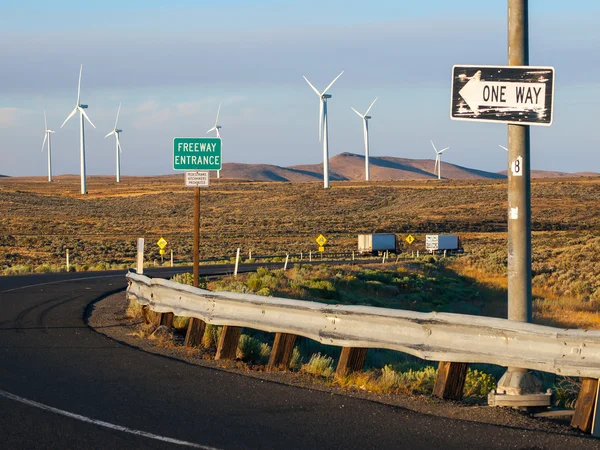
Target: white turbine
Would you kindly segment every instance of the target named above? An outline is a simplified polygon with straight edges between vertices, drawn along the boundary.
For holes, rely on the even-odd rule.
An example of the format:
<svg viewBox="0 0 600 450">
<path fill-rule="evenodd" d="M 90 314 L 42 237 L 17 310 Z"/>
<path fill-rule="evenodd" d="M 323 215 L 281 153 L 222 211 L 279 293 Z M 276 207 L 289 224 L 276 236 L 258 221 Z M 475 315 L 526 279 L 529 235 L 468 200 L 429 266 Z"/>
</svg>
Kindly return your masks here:
<svg viewBox="0 0 600 450">
<path fill-rule="evenodd" d="M 438 151 L 432 141 L 430 141 L 436 154 L 436 157 L 434 169 L 434 174 L 437 169 L 438 180 L 439 179 L 441 179 L 441 154 L 448 149 L 450 148 L 448 147 L 447 147 Z"/>
<path fill-rule="evenodd" d="M 323 166 L 324 188 L 329 188 L 329 164 L 328 141 L 328 131 L 327 108 L 327 99 L 333 97 L 329 94 L 326 94 L 335 82 L 344 72 L 342 71 L 325 89 L 323 92 L 319 92 L 310 82 L 305 76 L 303 77 L 309 85 L 319 97 L 320 104 L 319 121 L 319 140 L 323 142 Z"/>
<path fill-rule="evenodd" d="M 61 129 L 79 110 L 80 116 L 80 164 L 81 186 L 81 194 L 87 194 L 86 183 L 86 173 L 85 150 L 84 125 L 84 118 L 95 128 L 96 128 L 87 115 L 85 111 L 88 107 L 88 105 L 80 103 L 81 82 L 82 70 L 82 64 L 80 70 L 78 87 L 77 100 L 75 107 L 61 126 Z"/>
<path fill-rule="evenodd" d="M 218 109 L 214 126 L 207 131 L 207 134 L 213 131 L 217 132 L 216 133 L 217 138 L 221 138 L 219 129 L 220 130 L 222 128 L 218 123 L 221 104 L 220 102 Z M 220 170 L 217 170 L 217 178 L 220 178 Z"/>
<path fill-rule="evenodd" d="M 367 115 L 376 101 L 378 100 L 378 96 L 371 104 L 367 110 L 364 115 L 360 113 L 352 107 L 351 108 L 357 115 L 363 119 L 364 145 L 365 143 L 365 180 L 370 181 L 369 156 L 369 150 L 368 121 L 372 117 Z"/>
<path fill-rule="evenodd" d="M 501 145 L 499 145 L 499 147 L 507 151 L 508 153 L 508 148 Z"/>
<path fill-rule="evenodd" d="M 46 117 L 46 112 L 44 111 L 45 130 L 45 134 L 42 146 L 42 151 L 43 153 L 46 142 L 48 143 L 48 181 L 52 183 L 52 177 L 51 154 L 51 134 L 56 132 L 55 131 L 48 129 Z"/>
<path fill-rule="evenodd" d="M 123 131 L 117 128 L 119 115 L 120 114 L 121 104 L 119 104 L 118 110 L 115 123 L 114 129 L 104 137 L 106 138 L 112 135 L 115 135 L 116 141 L 116 183 L 120 182 L 120 153 L 122 153 L 119 135 Z"/>
</svg>

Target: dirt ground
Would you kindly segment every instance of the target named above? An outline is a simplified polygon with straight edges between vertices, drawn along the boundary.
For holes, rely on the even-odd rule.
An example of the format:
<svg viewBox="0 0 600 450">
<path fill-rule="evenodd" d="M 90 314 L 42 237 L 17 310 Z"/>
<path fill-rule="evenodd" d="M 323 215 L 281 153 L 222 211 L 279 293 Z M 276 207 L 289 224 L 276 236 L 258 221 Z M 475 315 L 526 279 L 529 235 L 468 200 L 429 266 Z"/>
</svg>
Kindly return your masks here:
<svg viewBox="0 0 600 450">
<path fill-rule="evenodd" d="M 138 319 L 125 318 L 127 302 L 124 291 L 105 298 L 90 306 L 88 313 L 88 325 L 94 330 L 111 338 L 140 350 L 171 358 L 175 358 L 190 364 L 256 378 L 269 382 L 284 384 L 301 388 L 330 392 L 334 395 L 353 397 L 395 406 L 421 413 L 450 418 L 505 426 L 527 430 L 536 430 L 551 433 L 574 435 L 583 435 L 569 426 L 570 416 L 563 416 L 552 418 L 536 418 L 526 413 L 516 410 L 468 404 L 459 402 L 445 401 L 426 396 L 381 395 L 358 389 L 339 388 L 315 377 L 295 372 L 265 372 L 261 366 L 250 367 L 246 364 L 239 361 L 216 361 L 209 359 L 211 352 L 183 347 L 181 343 L 160 347 L 155 340 L 134 336 L 144 324 Z M 591 449 L 595 441 L 590 441 Z"/>
</svg>

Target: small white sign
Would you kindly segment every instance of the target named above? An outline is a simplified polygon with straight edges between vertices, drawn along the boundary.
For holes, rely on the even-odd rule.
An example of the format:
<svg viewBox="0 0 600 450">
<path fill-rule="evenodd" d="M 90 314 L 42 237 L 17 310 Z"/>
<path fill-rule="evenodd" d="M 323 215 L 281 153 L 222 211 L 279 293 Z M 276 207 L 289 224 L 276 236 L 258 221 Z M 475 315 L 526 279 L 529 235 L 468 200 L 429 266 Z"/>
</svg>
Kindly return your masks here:
<svg viewBox="0 0 600 450">
<path fill-rule="evenodd" d="M 511 167 L 512 175 L 515 176 L 522 176 L 523 174 L 523 166 L 522 168 L 523 163 L 523 159 L 520 155 L 516 160 L 511 163 Z"/>
<path fill-rule="evenodd" d="M 209 172 L 197 172 L 185 171 L 185 185 L 189 187 L 209 187 Z"/>
<path fill-rule="evenodd" d="M 515 220 L 518 219 L 519 215 L 519 211 L 518 207 L 511 207 L 510 210 L 509 215 L 509 219 Z"/>
</svg>

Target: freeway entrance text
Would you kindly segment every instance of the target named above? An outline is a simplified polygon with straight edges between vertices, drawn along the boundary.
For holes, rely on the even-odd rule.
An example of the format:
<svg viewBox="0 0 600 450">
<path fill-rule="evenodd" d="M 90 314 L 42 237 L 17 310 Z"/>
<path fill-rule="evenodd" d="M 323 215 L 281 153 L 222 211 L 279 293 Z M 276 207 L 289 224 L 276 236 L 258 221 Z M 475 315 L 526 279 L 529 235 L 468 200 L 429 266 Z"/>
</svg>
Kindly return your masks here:
<svg viewBox="0 0 600 450">
<path fill-rule="evenodd" d="M 174 138 L 174 149 L 173 170 L 192 170 L 196 171 L 215 170 L 222 170 L 221 147 L 221 138 Z"/>
</svg>

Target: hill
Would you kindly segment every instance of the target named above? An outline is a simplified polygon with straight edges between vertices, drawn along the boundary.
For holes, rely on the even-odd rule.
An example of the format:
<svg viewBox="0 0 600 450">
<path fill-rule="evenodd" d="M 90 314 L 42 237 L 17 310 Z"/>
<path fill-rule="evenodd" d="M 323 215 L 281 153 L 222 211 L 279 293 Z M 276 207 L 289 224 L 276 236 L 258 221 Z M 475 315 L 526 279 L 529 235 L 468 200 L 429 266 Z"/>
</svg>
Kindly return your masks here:
<svg viewBox="0 0 600 450">
<path fill-rule="evenodd" d="M 531 170 L 531 178 L 564 178 L 587 177 L 600 176 L 600 173 L 594 172 L 580 172 L 570 173 L 557 171 L 539 170 Z M 504 171 L 498 173 L 506 176 L 507 172 L 505 169 Z"/>
<path fill-rule="evenodd" d="M 258 164 L 224 163 L 221 174 L 223 178 L 242 179 L 257 181 L 275 181 L 302 182 L 323 180 L 323 164 L 300 165 L 284 167 L 274 165 Z M 417 180 L 434 179 L 438 177 L 434 172 L 435 161 L 430 159 L 418 160 L 414 159 L 390 157 L 370 157 L 371 179 L 372 181 Z M 330 180 L 335 181 L 360 181 L 364 179 L 365 158 L 361 155 L 346 152 L 337 155 L 330 159 Z M 478 170 L 443 162 L 441 169 L 443 178 L 452 179 L 499 179 L 506 178 L 506 175 Z"/>
</svg>

